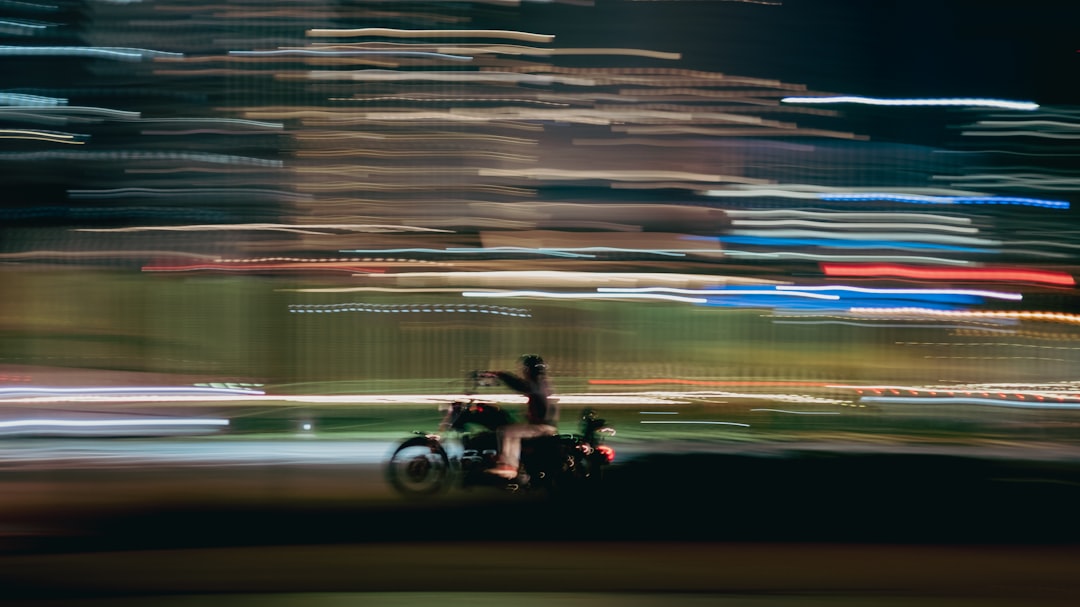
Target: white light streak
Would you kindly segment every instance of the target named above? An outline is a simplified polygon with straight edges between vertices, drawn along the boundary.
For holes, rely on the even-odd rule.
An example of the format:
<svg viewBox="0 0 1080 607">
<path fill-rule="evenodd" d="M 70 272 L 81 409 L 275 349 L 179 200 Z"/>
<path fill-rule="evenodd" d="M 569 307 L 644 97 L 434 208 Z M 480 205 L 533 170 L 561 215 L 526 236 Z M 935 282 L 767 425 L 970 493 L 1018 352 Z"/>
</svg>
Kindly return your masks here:
<svg viewBox="0 0 1080 607">
<path fill-rule="evenodd" d="M 750 427 L 750 424 L 735 422 L 713 421 L 650 421 L 643 420 L 638 423 L 645 424 L 687 424 L 710 425 L 720 425 L 746 427 Z"/>
<path fill-rule="evenodd" d="M 119 228 L 78 228 L 73 231 L 86 232 L 136 232 L 169 231 L 278 231 L 317 235 L 326 233 L 314 231 L 319 229 L 341 230 L 355 232 L 375 232 L 379 233 L 394 232 L 428 232 L 451 233 L 451 230 L 413 226 L 382 224 L 304 224 L 239 223 L 235 224 L 202 224 L 167 226 L 135 226 Z"/>
<path fill-rule="evenodd" d="M 946 107 L 987 107 L 999 109 L 1004 109 L 1030 111 L 1039 109 L 1039 104 L 1032 102 L 977 98 L 877 98 L 857 96 L 837 96 L 803 97 L 792 96 L 780 99 L 782 103 L 808 104 L 839 104 L 846 103 L 885 106 Z"/>
<path fill-rule="evenodd" d="M 225 426 L 229 425 L 229 420 L 223 419 L 183 418 L 164 418 L 160 419 L 121 419 L 99 420 L 49 419 L 33 419 L 0 421 L 0 429 L 43 427 L 93 427 L 97 428 L 118 427 L 188 426 L 198 425 Z"/>
<path fill-rule="evenodd" d="M 101 396 L 113 394 L 141 394 L 146 395 L 179 394 L 243 395 L 263 395 L 264 391 L 244 388 L 225 388 L 193 386 L 189 387 L 77 387 L 71 388 L 49 387 L 31 387 L 0 388 L 0 398 L 9 395 L 42 394 L 47 395 L 84 395 Z"/>
<path fill-rule="evenodd" d="M 555 39 L 554 35 L 542 34 L 513 30 L 467 29 L 402 29 L 369 27 L 371 28 L 339 29 L 310 29 L 305 33 L 310 37 L 402 37 L 413 38 L 424 37 L 447 38 L 461 37 L 480 38 L 501 38 L 543 43 L 551 42 Z"/>
<path fill-rule="evenodd" d="M 762 408 L 750 409 L 754 412 L 773 412 L 789 414 L 806 415 L 839 415 L 839 412 L 817 411 L 795 411 L 778 409 Z"/>
<path fill-rule="evenodd" d="M 1067 403 L 1063 402 L 1029 401 L 1023 401 L 1000 399 L 969 397 L 897 397 L 876 396 L 872 397 L 863 397 L 860 402 L 887 404 L 965 404 L 1015 408 L 1046 409 L 1066 409 L 1075 410 L 1080 409 L 1080 402 Z"/>
<path fill-rule="evenodd" d="M 909 288 L 873 288 L 833 285 L 807 286 L 776 285 L 776 291 L 831 291 L 835 290 L 859 293 L 878 294 L 885 294 L 938 295 L 967 295 L 1019 301 L 1023 299 L 1023 295 L 1019 293 L 999 292 L 995 291 L 968 289 L 931 289 Z"/>
<path fill-rule="evenodd" d="M 731 296 L 754 295 L 774 295 L 802 297 L 824 300 L 840 300 L 839 296 L 794 291 L 781 293 L 776 290 L 756 289 L 684 289 L 665 287 L 599 287 L 598 291 L 608 293 L 672 293 L 688 295 Z M 788 287 L 794 289 L 799 287 Z"/>
<path fill-rule="evenodd" d="M 702 298 L 684 297 L 675 295 L 621 292 L 608 294 L 595 292 L 566 292 L 526 291 L 466 291 L 461 294 L 466 297 L 481 297 L 502 298 L 531 297 L 561 299 L 643 299 L 664 300 L 688 303 L 706 303 L 708 299 Z"/>
</svg>

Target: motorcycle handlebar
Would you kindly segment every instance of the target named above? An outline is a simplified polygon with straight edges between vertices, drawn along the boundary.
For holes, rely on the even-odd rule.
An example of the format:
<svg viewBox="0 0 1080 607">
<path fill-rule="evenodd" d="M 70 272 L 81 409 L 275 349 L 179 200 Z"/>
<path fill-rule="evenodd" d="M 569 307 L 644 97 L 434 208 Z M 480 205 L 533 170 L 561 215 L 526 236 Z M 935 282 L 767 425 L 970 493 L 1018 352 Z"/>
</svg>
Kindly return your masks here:
<svg viewBox="0 0 1080 607">
<path fill-rule="evenodd" d="M 467 374 L 466 379 L 466 394 L 471 393 L 480 387 L 491 386 L 498 384 L 497 375 L 495 372 L 483 370 L 474 370 Z"/>
</svg>

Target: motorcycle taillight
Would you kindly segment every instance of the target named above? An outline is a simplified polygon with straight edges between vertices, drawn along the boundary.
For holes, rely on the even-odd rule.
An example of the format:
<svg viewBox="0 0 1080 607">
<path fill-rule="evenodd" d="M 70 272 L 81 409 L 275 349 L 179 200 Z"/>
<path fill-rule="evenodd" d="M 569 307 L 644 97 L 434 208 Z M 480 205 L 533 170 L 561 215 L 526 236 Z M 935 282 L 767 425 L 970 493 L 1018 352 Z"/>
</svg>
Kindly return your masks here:
<svg viewBox="0 0 1080 607">
<path fill-rule="evenodd" d="M 615 450 L 611 447 L 607 445 L 601 445 L 596 448 L 597 452 L 601 453 L 605 458 L 608 463 L 610 463 L 614 460 L 615 456 Z"/>
</svg>

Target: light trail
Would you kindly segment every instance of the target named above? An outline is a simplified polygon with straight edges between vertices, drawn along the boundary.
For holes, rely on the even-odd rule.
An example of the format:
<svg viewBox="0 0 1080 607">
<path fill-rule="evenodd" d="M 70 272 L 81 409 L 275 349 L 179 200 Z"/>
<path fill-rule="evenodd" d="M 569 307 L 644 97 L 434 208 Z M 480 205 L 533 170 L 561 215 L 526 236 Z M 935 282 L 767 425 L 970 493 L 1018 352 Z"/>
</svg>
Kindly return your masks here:
<svg viewBox="0 0 1080 607">
<path fill-rule="evenodd" d="M 12 420 L 0 420 L 0 429 L 42 428 L 47 427 L 76 428 L 109 428 L 142 427 L 193 426 L 228 426 L 230 422 L 226 419 L 182 418 L 160 418 L 156 419 L 106 419 L 94 420 L 84 419 L 80 420 L 72 419 L 34 419 Z"/>
<path fill-rule="evenodd" d="M 526 290 L 520 291 L 463 291 L 461 296 L 468 297 L 501 298 L 542 298 L 579 300 L 600 299 L 626 299 L 661 300 L 688 303 L 706 303 L 708 299 L 653 293 L 616 292 L 612 293 L 590 292 L 557 292 Z"/>
<path fill-rule="evenodd" d="M 826 276 L 847 277 L 878 278 L 888 276 L 927 280 L 972 280 L 1040 283 L 1061 286 L 1072 286 L 1076 284 L 1072 275 L 1056 271 L 993 267 L 963 268 L 928 268 L 889 264 L 855 264 L 821 263 L 821 267 Z"/>
<path fill-rule="evenodd" d="M 780 99 L 782 103 L 807 104 L 859 104 L 883 106 L 910 107 L 987 107 L 991 108 L 1030 111 L 1039 109 L 1039 104 L 1032 102 L 977 98 L 879 98 L 856 96 L 815 96 L 809 97 L 791 96 Z"/>
<path fill-rule="evenodd" d="M 839 412 L 823 411 L 795 411 L 779 409 L 765 408 L 756 408 L 750 410 L 753 412 L 773 412 L 789 414 L 804 415 L 839 415 Z"/>
<path fill-rule="evenodd" d="M 310 37 L 395 37 L 416 38 L 425 37 L 444 38 L 467 37 L 499 38 L 512 39 L 530 42 L 551 42 L 555 39 L 555 35 L 540 34 L 521 31 L 509 30 L 475 29 L 403 29 L 371 27 L 367 28 L 339 29 L 324 28 L 307 30 L 306 35 Z"/>
<path fill-rule="evenodd" d="M 661 421 L 643 420 L 638 423 L 645 424 L 678 424 L 701 425 L 721 425 L 728 426 L 751 427 L 750 424 L 737 422 L 715 421 L 697 421 L 693 420 L 681 421 L 669 421 L 665 420 Z"/>
</svg>

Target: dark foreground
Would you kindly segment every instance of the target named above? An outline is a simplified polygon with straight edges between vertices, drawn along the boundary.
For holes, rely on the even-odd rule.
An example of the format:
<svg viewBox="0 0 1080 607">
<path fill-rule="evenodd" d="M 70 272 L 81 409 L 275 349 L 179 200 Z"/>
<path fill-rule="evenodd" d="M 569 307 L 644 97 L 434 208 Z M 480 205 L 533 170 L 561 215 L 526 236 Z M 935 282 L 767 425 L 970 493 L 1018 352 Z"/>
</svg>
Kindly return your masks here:
<svg viewBox="0 0 1080 607">
<path fill-rule="evenodd" d="M 813 597 L 847 597 L 820 604 L 843 604 L 854 597 L 871 598 L 872 604 L 905 604 L 907 599 L 984 604 L 1070 604 L 1080 593 L 1080 463 L 1069 461 L 1023 461 L 930 455 L 806 453 L 766 456 L 707 454 L 642 456 L 612 469 L 602 494 L 554 499 L 480 490 L 427 502 L 322 500 L 287 503 L 217 500 L 173 506 L 166 502 L 90 511 L 72 507 L 23 519 L 22 524 L 47 524 L 50 517 L 64 516 L 67 533 L 9 539 L 0 558 L 0 599 L 115 600 L 124 597 L 155 605 L 165 597 L 229 594 L 228 605 L 264 593 L 285 601 L 295 593 L 366 593 L 367 598 L 397 597 L 386 604 L 425 604 L 425 592 L 579 593 L 629 606 L 650 595 L 660 604 L 683 604 L 690 599 L 754 595 L 758 605 L 818 604 Z M 518 593 L 504 601 L 531 605 Z M 445 604 L 454 604 L 452 595 L 440 595 Z M 250 604 L 276 604 L 266 597 Z M 316 604 L 310 596 L 294 604 Z M 797 595 L 809 602 L 786 602 Z M 635 600 L 611 594 L 632 593 Z"/>
</svg>

